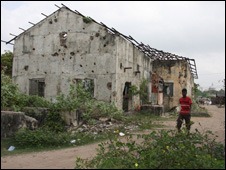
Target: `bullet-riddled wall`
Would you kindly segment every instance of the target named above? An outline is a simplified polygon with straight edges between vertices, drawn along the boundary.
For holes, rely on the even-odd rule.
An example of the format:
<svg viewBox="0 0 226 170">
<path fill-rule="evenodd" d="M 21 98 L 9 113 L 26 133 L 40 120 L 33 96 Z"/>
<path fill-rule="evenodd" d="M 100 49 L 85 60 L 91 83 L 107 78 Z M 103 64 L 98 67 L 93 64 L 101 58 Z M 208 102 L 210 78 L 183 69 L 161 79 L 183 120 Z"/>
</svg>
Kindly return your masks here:
<svg viewBox="0 0 226 170">
<path fill-rule="evenodd" d="M 13 81 L 18 84 L 21 91 L 27 94 L 33 94 L 37 93 L 52 101 L 55 100 L 56 96 L 61 93 L 68 94 L 70 85 L 81 79 L 91 80 L 94 85 L 94 97 L 97 99 L 115 103 L 118 108 L 122 108 L 122 92 L 126 81 L 132 84 L 139 85 L 143 77 L 147 78 L 151 70 L 150 61 L 146 56 L 129 42 L 119 36 L 112 34 L 104 27 L 83 17 L 64 7 L 58 10 L 23 33 L 18 36 L 15 40 L 13 66 Z M 138 98 L 134 97 L 130 109 L 135 102 L 139 102 Z M 139 68 L 141 73 L 135 74 L 134 72 Z M 132 67 L 132 69 L 123 69 L 126 67 Z"/>
<path fill-rule="evenodd" d="M 123 103 L 123 91 L 127 82 L 139 88 L 139 87 L 143 80 L 147 80 L 149 84 L 150 82 L 150 73 L 152 68 L 151 64 L 151 60 L 150 58 L 146 56 L 136 48 L 130 43 L 129 43 L 120 37 L 117 37 L 117 49 L 116 74 L 116 89 L 117 98 L 115 98 L 118 107 L 121 108 Z M 133 109 L 135 107 L 140 104 L 140 100 L 139 95 L 131 97 L 133 98 L 129 101 L 129 109 Z"/>
<path fill-rule="evenodd" d="M 182 89 L 185 88 L 187 89 L 187 95 L 191 97 L 193 96 L 193 93 L 192 93 L 194 85 L 194 79 L 191 74 L 188 62 L 185 60 L 159 60 L 155 60 L 153 63 L 153 72 L 157 73 L 163 78 L 164 82 L 164 107 L 166 111 L 171 108 L 175 106 L 178 106 L 179 102 L 179 98 L 182 97 Z"/>
</svg>

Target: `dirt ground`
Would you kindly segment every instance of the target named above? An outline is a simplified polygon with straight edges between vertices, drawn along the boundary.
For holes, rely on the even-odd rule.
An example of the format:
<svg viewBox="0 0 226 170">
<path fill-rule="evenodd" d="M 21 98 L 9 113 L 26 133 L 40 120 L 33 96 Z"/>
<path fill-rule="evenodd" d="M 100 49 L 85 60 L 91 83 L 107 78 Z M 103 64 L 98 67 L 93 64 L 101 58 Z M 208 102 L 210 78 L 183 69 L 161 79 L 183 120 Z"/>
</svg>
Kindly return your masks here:
<svg viewBox="0 0 226 170">
<path fill-rule="evenodd" d="M 95 156 L 96 152 L 96 148 L 98 148 L 98 143 L 96 143 L 72 148 L 57 150 L 32 153 L 18 155 L 1 157 L 1 169 L 74 169 L 76 157 L 85 158 L 91 158 Z M 214 105 L 208 105 L 210 106 L 205 106 L 208 110 L 212 117 L 192 117 L 191 119 L 194 123 L 191 128 L 191 131 L 193 131 L 197 128 L 201 132 L 208 130 L 211 130 L 214 134 L 218 135 L 217 141 L 221 142 L 225 144 L 225 108 L 219 108 Z M 174 130 L 177 121 L 164 121 L 163 124 L 168 126 L 166 127 Z"/>
</svg>

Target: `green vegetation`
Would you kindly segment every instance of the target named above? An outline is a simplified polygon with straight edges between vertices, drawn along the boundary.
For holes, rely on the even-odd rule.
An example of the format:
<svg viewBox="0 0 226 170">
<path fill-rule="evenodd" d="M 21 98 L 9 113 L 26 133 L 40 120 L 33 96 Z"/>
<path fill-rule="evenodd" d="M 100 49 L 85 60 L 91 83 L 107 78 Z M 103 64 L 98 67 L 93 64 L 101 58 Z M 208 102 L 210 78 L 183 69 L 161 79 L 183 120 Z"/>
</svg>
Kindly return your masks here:
<svg viewBox="0 0 226 170">
<path fill-rule="evenodd" d="M 88 17 L 83 17 L 83 21 L 88 24 L 89 23 L 93 22 L 92 21 L 92 18 L 91 18 L 87 16 Z"/>
<path fill-rule="evenodd" d="M 137 86 L 133 85 L 129 88 L 129 96 L 131 97 L 135 95 L 139 95 L 140 97 L 140 101 L 141 99 L 143 104 L 148 103 L 148 81 L 145 79 L 144 78 L 141 82 L 140 87 L 139 85 L 139 90 Z"/>
<path fill-rule="evenodd" d="M 160 132 L 154 131 L 147 135 L 137 135 L 137 139 L 142 139 L 143 142 L 137 143 L 133 139 L 134 135 L 129 135 L 126 133 L 127 142 L 122 142 L 118 132 L 126 132 L 126 126 L 133 125 L 139 127 L 135 130 L 153 129 L 160 126 L 154 123 L 155 121 L 167 119 L 156 116 L 144 111 L 133 113 L 129 115 L 125 115 L 112 104 L 107 103 L 93 99 L 88 91 L 84 89 L 82 83 L 76 86 L 71 86 L 68 96 L 62 94 L 58 96 L 56 102 L 52 103 L 39 96 L 29 96 L 21 93 L 8 75 L 5 74 L 4 68 L 1 73 L 1 110 L 6 110 L 21 111 L 26 107 L 43 107 L 48 108 L 47 114 L 43 119 L 43 123 L 37 130 L 21 129 L 12 137 L 1 140 L 1 156 L 34 151 L 49 150 L 82 145 L 98 141 L 102 141 L 99 146 L 100 148 L 96 157 L 91 160 L 84 160 L 79 157 L 76 161 L 76 168 L 117 168 L 124 169 L 131 168 L 170 169 L 179 169 L 192 168 L 196 169 L 203 168 L 218 168 L 225 169 L 224 154 L 224 146 L 209 138 L 210 132 L 201 133 L 197 131 L 187 136 L 186 130 L 179 134 L 174 131 L 161 130 Z M 110 118 L 122 123 L 117 129 L 117 133 L 113 133 L 113 129 L 96 134 L 89 132 L 79 132 L 73 133 L 68 130 L 64 121 L 59 114 L 66 111 L 75 111 L 80 109 L 84 115 L 82 121 L 88 125 L 95 125 L 100 117 Z M 146 91 L 145 81 L 142 81 L 139 92 L 135 86 L 133 89 L 133 94 L 141 94 Z M 12 152 L 8 151 L 9 146 L 14 146 L 17 148 Z M 107 139 L 109 143 L 102 142 Z M 142 98 L 141 98 L 145 99 L 145 95 Z M 199 109 L 194 107 L 193 109 Z"/>
<path fill-rule="evenodd" d="M 214 168 L 223 169 L 225 168 L 224 155 L 224 146 L 218 143 L 213 140 L 209 139 L 209 135 L 212 132 L 206 132 L 204 135 L 197 131 L 188 135 L 183 128 L 183 132 L 179 134 L 172 130 L 168 130 L 154 131 L 147 135 L 137 135 L 137 139 L 142 138 L 143 142 L 139 143 L 132 139 L 132 135 L 127 136 L 127 141 L 123 142 L 117 134 L 106 142 L 102 142 L 99 146 L 98 153 L 94 158 L 90 160 L 78 158 L 76 160 L 76 164 L 75 168 L 84 168 L 107 169 L 109 168 L 114 169 L 183 169 L 203 169 Z"/>
<path fill-rule="evenodd" d="M 1 55 L 1 67 L 4 67 L 5 69 L 5 74 L 11 77 L 12 77 L 12 71 L 13 57 L 13 53 L 10 51 L 5 51 L 5 53 Z"/>
</svg>

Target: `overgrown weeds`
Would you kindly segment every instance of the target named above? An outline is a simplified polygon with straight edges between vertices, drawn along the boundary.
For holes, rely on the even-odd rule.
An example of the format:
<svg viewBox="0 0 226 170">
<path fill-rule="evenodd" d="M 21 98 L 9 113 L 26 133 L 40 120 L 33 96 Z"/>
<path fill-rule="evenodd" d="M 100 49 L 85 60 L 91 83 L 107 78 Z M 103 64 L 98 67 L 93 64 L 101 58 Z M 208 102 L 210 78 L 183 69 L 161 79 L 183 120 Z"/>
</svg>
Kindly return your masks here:
<svg viewBox="0 0 226 170">
<path fill-rule="evenodd" d="M 197 132 L 188 134 L 183 129 L 182 133 L 177 133 L 172 130 L 163 130 L 159 131 L 154 131 L 147 135 L 137 135 L 137 139 L 142 138 L 144 142 L 138 143 L 132 139 L 132 136 L 128 136 L 126 142 L 124 142 L 116 135 L 107 142 L 102 142 L 99 146 L 97 155 L 91 160 L 78 158 L 76 160 L 76 164 L 75 168 L 84 168 L 107 169 L 109 168 L 114 169 L 172 169 L 202 169 L 215 168 L 224 169 L 225 165 L 224 160 L 224 146 L 221 144 L 216 142 L 210 139 L 208 134 L 212 132 L 205 132 L 205 134 L 201 134 L 198 130 Z"/>
</svg>

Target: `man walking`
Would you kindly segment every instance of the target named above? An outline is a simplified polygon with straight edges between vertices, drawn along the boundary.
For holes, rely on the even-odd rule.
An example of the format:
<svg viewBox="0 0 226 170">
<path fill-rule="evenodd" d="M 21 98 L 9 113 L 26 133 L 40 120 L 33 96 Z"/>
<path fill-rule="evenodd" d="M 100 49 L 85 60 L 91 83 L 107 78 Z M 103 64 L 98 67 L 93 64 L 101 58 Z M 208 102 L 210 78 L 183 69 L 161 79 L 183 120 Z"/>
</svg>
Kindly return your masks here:
<svg viewBox="0 0 226 170">
<path fill-rule="evenodd" d="M 179 101 L 181 107 L 177 120 L 177 128 L 179 133 L 181 130 L 181 128 L 183 121 L 184 118 L 186 125 L 186 127 L 189 133 L 190 128 L 191 124 L 190 126 L 191 110 L 192 101 L 191 98 L 187 96 L 187 89 L 183 88 L 185 89 L 182 89 L 182 93 L 183 97 L 180 98 Z"/>
</svg>

